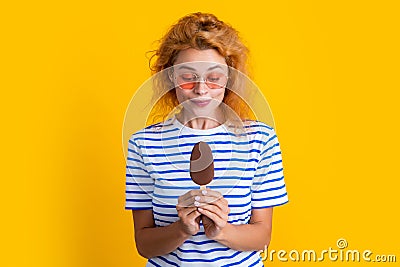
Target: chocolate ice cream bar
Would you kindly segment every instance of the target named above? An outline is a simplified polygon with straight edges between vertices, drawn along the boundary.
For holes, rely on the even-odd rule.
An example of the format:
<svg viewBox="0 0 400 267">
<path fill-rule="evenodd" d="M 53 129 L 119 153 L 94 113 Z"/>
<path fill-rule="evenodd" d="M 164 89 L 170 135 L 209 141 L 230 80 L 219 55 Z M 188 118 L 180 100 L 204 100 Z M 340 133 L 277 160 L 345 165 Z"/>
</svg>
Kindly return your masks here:
<svg viewBox="0 0 400 267">
<path fill-rule="evenodd" d="M 210 146 L 205 142 L 202 141 L 195 144 L 192 150 L 190 161 L 190 175 L 192 179 L 196 184 L 200 185 L 202 189 L 213 180 L 214 176 L 214 164 L 212 152 Z"/>
</svg>

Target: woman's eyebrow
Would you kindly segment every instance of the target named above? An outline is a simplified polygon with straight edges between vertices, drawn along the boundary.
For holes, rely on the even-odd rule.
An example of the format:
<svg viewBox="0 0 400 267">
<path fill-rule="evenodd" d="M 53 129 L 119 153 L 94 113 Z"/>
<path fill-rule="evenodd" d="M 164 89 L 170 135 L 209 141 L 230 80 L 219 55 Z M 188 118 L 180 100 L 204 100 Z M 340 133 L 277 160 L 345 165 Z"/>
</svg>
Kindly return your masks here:
<svg viewBox="0 0 400 267">
<path fill-rule="evenodd" d="M 208 70 L 212 70 L 217 68 L 224 69 L 220 66 L 222 65 L 217 65 L 213 66 L 209 68 L 208 69 Z"/>
<path fill-rule="evenodd" d="M 187 70 L 197 71 L 197 69 L 190 67 L 186 65 L 182 65 L 184 66 L 179 66 L 178 69 L 189 69 Z M 211 67 L 210 67 L 206 70 L 212 70 L 218 68 L 223 69 L 221 65 L 216 65 Z"/>
<path fill-rule="evenodd" d="M 181 66 L 177 69 L 186 69 L 194 71 L 196 71 L 196 69 L 188 66 L 183 65 L 185 66 Z"/>
</svg>

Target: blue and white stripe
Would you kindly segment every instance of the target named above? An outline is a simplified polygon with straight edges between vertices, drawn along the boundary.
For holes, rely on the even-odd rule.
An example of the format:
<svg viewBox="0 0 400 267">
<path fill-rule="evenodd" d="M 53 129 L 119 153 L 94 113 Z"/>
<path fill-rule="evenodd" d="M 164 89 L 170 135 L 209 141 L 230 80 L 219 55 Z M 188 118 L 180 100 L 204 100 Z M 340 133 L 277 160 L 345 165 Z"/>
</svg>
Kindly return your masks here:
<svg viewBox="0 0 400 267">
<path fill-rule="evenodd" d="M 249 121 L 246 127 L 246 133 L 240 135 L 234 132 L 231 127 L 224 124 L 212 129 L 198 130 L 183 126 L 178 120 L 173 118 L 161 123 L 152 125 L 133 134 L 128 142 L 128 153 L 126 171 L 126 197 L 125 208 L 131 210 L 152 209 L 156 226 L 166 226 L 178 220 L 177 212 L 175 208 L 178 197 L 190 190 L 200 188 L 190 179 L 189 166 L 190 155 L 194 144 L 200 141 L 207 142 L 210 146 L 214 157 L 215 177 L 207 187 L 221 192 L 228 202 L 230 207 L 229 222 L 233 224 L 245 224 L 249 222 L 252 209 L 266 208 L 281 205 L 288 201 L 283 172 L 281 152 L 278 140 L 274 130 L 262 122 L 256 121 Z M 166 255 L 153 258 L 148 261 L 147 266 L 264 266 L 257 251 L 236 251 L 207 238 L 202 225 L 200 231 L 186 241 L 174 251 Z"/>
</svg>

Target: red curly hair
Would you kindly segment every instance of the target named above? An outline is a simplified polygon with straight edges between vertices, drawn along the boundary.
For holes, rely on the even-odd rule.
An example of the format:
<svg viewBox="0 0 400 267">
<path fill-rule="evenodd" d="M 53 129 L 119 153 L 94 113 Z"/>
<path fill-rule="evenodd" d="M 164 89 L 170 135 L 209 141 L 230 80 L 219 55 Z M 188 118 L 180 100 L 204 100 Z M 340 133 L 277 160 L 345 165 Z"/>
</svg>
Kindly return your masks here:
<svg viewBox="0 0 400 267">
<path fill-rule="evenodd" d="M 174 63 L 180 51 L 190 48 L 201 50 L 214 49 L 224 58 L 228 66 L 247 76 L 248 74 L 248 49 L 242 42 L 237 31 L 229 25 L 218 19 L 215 15 L 206 13 L 197 12 L 187 15 L 182 18 L 174 25 L 170 29 L 160 41 L 160 45 L 150 59 L 148 63 L 153 74 L 162 74 L 156 80 L 154 88 L 154 95 L 153 99 L 156 103 L 151 112 L 152 123 L 164 120 L 167 116 L 179 103 L 176 96 L 175 90 L 168 90 L 173 87 L 167 73 L 162 71 L 174 65 Z M 232 90 L 236 85 L 230 84 L 225 91 L 223 102 L 233 110 L 241 120 L 253 119 L 254 115 L 243 99 Z M 152 64 L 153 59 L 155 59 L 154 63 Z"/>
</svg>

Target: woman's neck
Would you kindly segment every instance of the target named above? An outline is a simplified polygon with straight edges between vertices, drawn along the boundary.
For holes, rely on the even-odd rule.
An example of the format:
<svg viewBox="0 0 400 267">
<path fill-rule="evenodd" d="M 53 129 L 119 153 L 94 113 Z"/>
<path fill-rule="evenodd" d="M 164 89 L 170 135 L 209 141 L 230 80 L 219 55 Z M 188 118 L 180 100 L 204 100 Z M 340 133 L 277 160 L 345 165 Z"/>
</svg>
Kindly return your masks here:
<svg viewBox="0 0 400 267">
<path fill-rule="evenodd" d="M 191 128 L 204 130 L 213 128 L 217 127 L 223 123 L 225 122 L 225 116 L 224 116 L 222 111 L 218 112 L 215 116 L 209 117 L 202 117 L 198 116 L 198 117 L 191 114 L 189 114 L 183 109 L 181 112 L 176 115 L 176 118 L 184 125 Z"/>
</svg>

